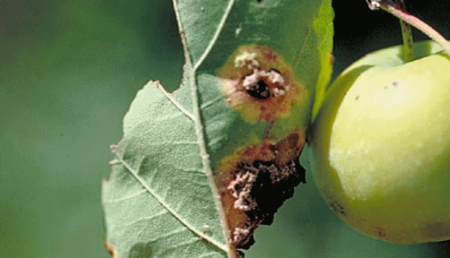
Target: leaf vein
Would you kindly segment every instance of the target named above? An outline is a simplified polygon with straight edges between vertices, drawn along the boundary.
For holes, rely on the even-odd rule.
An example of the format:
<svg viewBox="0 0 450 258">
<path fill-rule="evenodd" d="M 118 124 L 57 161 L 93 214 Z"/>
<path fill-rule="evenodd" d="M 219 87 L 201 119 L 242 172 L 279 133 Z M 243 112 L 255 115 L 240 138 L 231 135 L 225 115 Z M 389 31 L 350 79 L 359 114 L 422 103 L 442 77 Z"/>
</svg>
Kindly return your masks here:
<svg viewBox="0 0 450 258">
<path fill-rule="evenodd" d="M 157 86 L 169 101 L 180 110 L 183 114 L 187 116 L 190 120 L 195 121 L 196 118 L 191 114 L 180 104 L 174 99 L 170 93 L 166 91 L 162 85 L 158 84 L 157 85 Z"/>
<path fill-rule="evenodd" d="M 309 27 L 305 36 L 305 38 L 300 49 L 299 50 L 297 54 L 294 62 L 293 65 L 294 70 L 296 69 L 299 62 L 300 62 L 301 58 L 302 55 L 310 35 L 311 31 L 311 29 L 313 28 Z"/>
<path fill-rule="evenodd" d="M 213 37 L 209 43 L 207 47 L 201 56 L 198 60 L 194 65 L 192 70 L 196 71 L 198 67 L 202 64 L 204 60 L 207 56 L 215 44 L 223 28 L 232 8 L 234 4 L 235 0 L 229 0 L 228 5 L 225 10 L 224 14 Z"/>
<path fill-rule="evenodd" d="M 143 178 L 141 178 L 138 174 L 127 162 L 117 155 L 116 157 L 122 164 L 131 175 L 146 189 L 148 193 L 154 197 L 171 215 L 179 221 L 187 228 L 195 234 L 204 239 L 208 242 L 220 249 L 226 251 L 227 247 L 208 236 L 203 236 L 202 232 L 201 232 L 195 228 L 181 217 L 158 195 L 147 185 Z"/>
<path fill-rule="evenodd" d="M 182 227 L 181 227 L 179 228 L 178 228 L 174 230 L 167 232 L 166 233 L 161 235 L 158 239 L 161 239 L 168 238 L 174 235 L 187 231 L 187 229 Z"/>
<path fill-rule="evenodd" d="M 219 96 L 213 99 L 203 103 L 201 107 L 201 109 L 204 109 L 214 104 L 219 101 L 223 100 L 224 98 L 224 96 L 223 95 L 219 95 Z"/>
<path fill-rule="evenodd" d="M 141 190 L 143 191 L 139 191 L 134 194 L 130 195 L 115 199 L 105 200 L 102 202 L 107 203 L 116 203 L 124 201 L 126 201 L 142 194 L 146 192 L 145 190 Z"/>
<path fill-rule="evenodd" d="M 167 210 L 160 210 L 162 211 L 157 213 L 150 215 L 152 216 L 143 217 L 129 222 L 125 224 L 127 226 L 139 223 L 140 222 L 154 219 L 155 218 L 160 217 L 168 212 Z"/>
</svg>

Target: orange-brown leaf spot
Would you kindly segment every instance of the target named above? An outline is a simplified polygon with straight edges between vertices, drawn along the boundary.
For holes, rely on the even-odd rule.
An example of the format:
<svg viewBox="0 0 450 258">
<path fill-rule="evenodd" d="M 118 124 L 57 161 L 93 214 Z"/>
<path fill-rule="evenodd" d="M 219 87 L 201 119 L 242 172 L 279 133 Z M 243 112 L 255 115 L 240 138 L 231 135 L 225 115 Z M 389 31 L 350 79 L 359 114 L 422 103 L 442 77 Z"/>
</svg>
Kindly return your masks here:
<svg viewBox="0 0 450 258">
<path fill-rule="evenodd" d="M 269 47 L 257 45 L 244 45 L 238 49 L 218 72 L 221 86 L 225 94 L 225 99 L 227 104 L 241 113 L 246 121 L 253 122 L 265 121 L 269 122 L 289 115 L 294 102 L 299 100 L 300 95 L 303 92 L 301 84 L 294 80 L 292 70 L 283 60 L 281 56 L 276 53 Z"/>
<path fill-rule="evenodd" d="M 301 182 L 305 182 L 304 170 L 298 162 L 298 158 L 303 148 L 305 140 L 298 131 L 277 142 L 270 140 L 265 140 L 261 144 L 245 147 L 238 150 L 232 155 L 224 159 L 219 165 L 217 179 L 217 183 L 223 205 L 231 232 L 232 242 L 236 248 L 248 249 L 254 243 L 253 232 L 260 224 L 271 225 L 274 214 L 286 199 L 292 197 L 295 187 Z"/>
</svg>

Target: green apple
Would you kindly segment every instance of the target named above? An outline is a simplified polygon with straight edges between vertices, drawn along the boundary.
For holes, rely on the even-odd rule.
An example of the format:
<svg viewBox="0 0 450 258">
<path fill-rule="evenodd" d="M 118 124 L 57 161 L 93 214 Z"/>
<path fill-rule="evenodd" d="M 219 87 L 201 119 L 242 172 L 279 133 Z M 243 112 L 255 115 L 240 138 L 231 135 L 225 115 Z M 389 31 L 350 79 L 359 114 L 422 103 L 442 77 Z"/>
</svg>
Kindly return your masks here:
<svg viewBox="0 0 450 258">
<path fill-rule="evenodd" d="M 414 45 L 417 58 L 413 61 L 404 64 L 401 58 L 401 47 L 388 48 L 368 55 L 352 65 L 337 78 L 328 91 L 313 125 L 310 137 L 309 155 L 312 172 L 319 189 L 326 201 L 342 220 L 367 235 L 390 242 L 407 244 L 445 240 L 450 239 L 450 59 L 446 54 L 437 53 L 440 49 L 439 45 L 429 42 Z"/>
</svg>

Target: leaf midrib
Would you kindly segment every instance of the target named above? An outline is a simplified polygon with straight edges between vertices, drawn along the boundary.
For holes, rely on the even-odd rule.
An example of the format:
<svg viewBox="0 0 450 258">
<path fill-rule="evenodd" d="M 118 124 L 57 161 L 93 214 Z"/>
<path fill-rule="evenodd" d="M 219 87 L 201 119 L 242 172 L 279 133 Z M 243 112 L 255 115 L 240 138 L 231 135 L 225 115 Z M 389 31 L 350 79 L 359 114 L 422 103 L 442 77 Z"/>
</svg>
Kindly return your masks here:
<svg viewBox="0 0 450 258">
<path fill-rule="evenodd" d="M 229 258 L 233 258 L 237 256 L 231 243 L 231 235 L 224 210 L 223 209 L 218 189 L 215 183 L 209 157 L 206 146 L 205 135 L 201 118 L 201 107 L 200 107 L 196 77 L 195 78 L 196 71 L 208 55 L 216 42 L 223 28 L 235 1 L 234 0 L 230 0 L 227 7 L 213 36 L 204 52 L 198 60 L 196 64 L 193 64 L 189 54 L 185 36 L 181 22 L 179 10 L 176 0 L 173 0 L 174 8 L 179 28 L 182 45 L 186 63 L 184 72 L 189 73 L 188 77 L 192 92 L 192 97 L 194 116 L 194 121 L 203 167 L 208 179 L 208 181 L 217 211 L 219 213 L 222 230 L 226 243 L 225 250 Z"/>
</svg>

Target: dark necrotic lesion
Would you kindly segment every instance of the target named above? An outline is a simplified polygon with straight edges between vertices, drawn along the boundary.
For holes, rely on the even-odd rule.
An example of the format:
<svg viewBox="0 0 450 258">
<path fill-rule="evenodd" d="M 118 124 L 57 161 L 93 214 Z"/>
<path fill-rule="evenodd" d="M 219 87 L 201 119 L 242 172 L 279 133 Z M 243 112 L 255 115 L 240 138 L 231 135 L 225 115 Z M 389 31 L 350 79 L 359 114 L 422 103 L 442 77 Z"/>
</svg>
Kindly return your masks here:
<svg viewBox="0 0 450 258">
<path fill-rule="evenodd" d="M 256 69 L 251 73 L 242 78 L 242 85 L 246 92 L 252 97 L 258 99 L 264 100 L 269 98 L 283 95 L 289 88 L 284 85 L 285 81 L 283 77 L 280 72 L 276 69 L 272 68 L 268 72 L 260 69 Z"/>
<path fill-rule="evenodd" d="M 251 96 L 258 99 L 267 99 L 271 97 L 271 93 L 269 87 L 265 81 L 261 79 L 259 80 L 258 80 L 256 84 L 255 84 L 247 90 L 247 93 Z"/>
<path fill-rule="evenodd" d="M 237 247 L 246 249 L 254 242 L 252 234 L 255 229 L 261 224 L 270 225 L 273 221 L 274 214 L 283 203 L 287 199 L 293 196 L 295 186 L 304 181 L 305 172 L 297 160 L 290 161 L 286 164 L 280 165 L 272 161 L 262 161 L 258 160 L 251 163 L 241 163 L 237 165 L 237 170 L 233 172 L 233 179 L 229 184 L 228 189 L 236 199 L 234 204 L 234 208 L 242 210 L 247 214 L 248 220 L 244 228 L 238 228 L 232 233 L 235 235 L 234 240 Z"/>
</svg>

